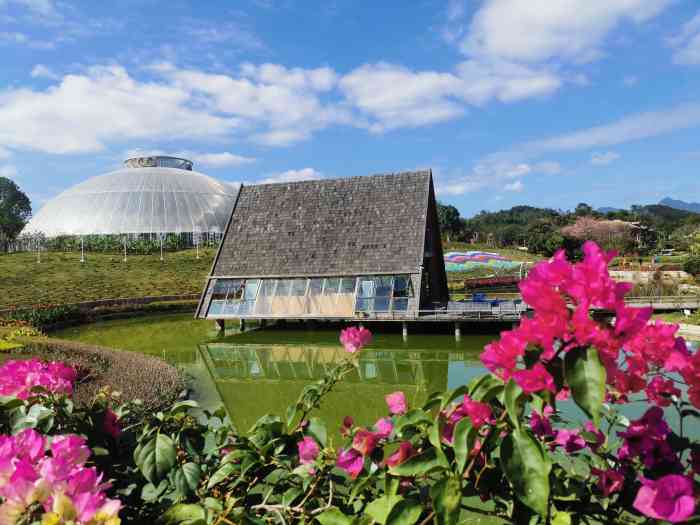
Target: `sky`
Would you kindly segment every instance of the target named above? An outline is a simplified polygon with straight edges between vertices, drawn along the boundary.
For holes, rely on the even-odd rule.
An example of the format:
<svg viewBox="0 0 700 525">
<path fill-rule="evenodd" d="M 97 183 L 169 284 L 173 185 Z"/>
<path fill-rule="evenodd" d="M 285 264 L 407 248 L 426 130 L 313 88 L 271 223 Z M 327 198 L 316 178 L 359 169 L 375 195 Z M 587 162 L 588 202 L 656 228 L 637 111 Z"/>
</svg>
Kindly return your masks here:
<svg viewBox="0 0 700 525">
<path fill-rule="evenodd" d="M 0 0 L 0 176 L 10 177 L 30 196 L 35 210 L 52 197 L 86 178 L 117 169 L 128 156 L 161 153 L 190 158 L 198 171 L 228 182 L 254 183 L 332 178 L 432 168 L 440 201 L 456 206 L 464 216 L 523 204 L 568 210 L 583 201 L 597 207 L 655 203 L 665 196 L 699 202 L 700 126 L 700 0 L 454 0 L 372 1 L 330 0 L 323 2 L 282 0 L 198 1 L 121 0 L 117 2 L 66 0 Z"/>
</svg>

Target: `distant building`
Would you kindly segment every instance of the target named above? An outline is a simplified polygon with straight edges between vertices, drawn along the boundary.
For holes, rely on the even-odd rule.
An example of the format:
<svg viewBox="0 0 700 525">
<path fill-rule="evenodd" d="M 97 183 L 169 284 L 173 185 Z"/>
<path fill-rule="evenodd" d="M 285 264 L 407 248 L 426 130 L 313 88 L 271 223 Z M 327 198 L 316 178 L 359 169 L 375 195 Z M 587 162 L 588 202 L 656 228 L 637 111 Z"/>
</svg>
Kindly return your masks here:
<svg viewBox="0 0 700 525">
<path fill-rule="evenodd" d="M 244 319 L 413 319 L 419 317 L 419 311 L 447 305 L 449 299 L 431 171 L 251 186 L 241 188 L 197 310 L 197 317 L 211 319 L 239 318 Z"/>
</svg>

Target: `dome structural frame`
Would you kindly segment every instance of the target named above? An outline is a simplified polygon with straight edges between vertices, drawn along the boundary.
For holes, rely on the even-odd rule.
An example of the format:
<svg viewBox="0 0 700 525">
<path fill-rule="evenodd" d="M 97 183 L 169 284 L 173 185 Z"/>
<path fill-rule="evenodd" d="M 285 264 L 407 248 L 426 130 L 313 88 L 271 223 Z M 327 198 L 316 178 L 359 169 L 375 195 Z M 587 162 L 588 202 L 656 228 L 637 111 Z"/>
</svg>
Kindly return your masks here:
<svg viewBox="0 0 700 525">
<path fill-rule="evenodd" d="M 33 216 L 23 230 L 23 235 L 51 238 L 66 236 L 116 235 L 151 237 L 171 234 L 222 235 L 239 191 L 239 186 L 220 181 L 201 173 L 192 170 L 192 163 L 186 159 L 159 156 L 155 157 L 138 157 L 125 161 L 123 168 L 89 178 L 52 198 Z"/>
</svg>

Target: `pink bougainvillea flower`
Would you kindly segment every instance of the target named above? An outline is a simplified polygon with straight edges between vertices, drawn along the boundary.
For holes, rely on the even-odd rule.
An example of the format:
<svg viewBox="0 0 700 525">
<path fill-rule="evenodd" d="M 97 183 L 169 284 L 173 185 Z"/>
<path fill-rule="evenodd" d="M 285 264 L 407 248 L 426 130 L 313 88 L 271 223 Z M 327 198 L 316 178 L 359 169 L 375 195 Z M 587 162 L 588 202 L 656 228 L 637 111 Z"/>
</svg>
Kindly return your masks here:
<svg viewBox="0 0 700 525">
<path fill-rule="evenodd" d="M 399 446 L 398 450 L 391 455 L 385 460 L 385 464 L 390 467 L 395 467 L 399 465 L 415 454 L 415 451 L 410 442 L 404 440 Z"/>
<path fill-rule="evenodd" d="M 400 415 L 406 413 L 407 409 L 407 404 L 405 396 L 401 390 L 396 392 L 392 393 L 385 396 L 385 400 L 388 406 L 390 413 Z"/>
<path fill-rule="evenodd" d="M 380 418 L 375 424 L 376 431 L 375 434 L 380 438 L 384 439 L 388 438 L 393 430 L 393 425 L 390 418 Z"/>
<path fill-rule="evenodd" d="M 554 380 L 544 366 L 540 363 L 536 363 L 531 369 L 519 370 L 513 373 L 513 379 L 523 391 L 527 394 L 535 393 L 543 390 L 547 390 L 553 393 L 556 391 Z"/>
<path fill-rule="evenodd" d="M 591 473 L 598 477 L 598 481 L 597 486 L 604 497 L 608 497 L 611 494 L 620 491 L 624 484 L 624 475 L 618 471 L 613 469 L 602 470 L 595 468 L 591 468 Z"/>
<path fill-rule="evenodd" d="M 656 519 L 664 520 L 674 523 L 683 522 L 693 515 L 695 508 L 695 499 L 693 493 L 693 481 L 685 476 L 674 474 L 670 474 L 656 480 L 652 480 L 640 477 L 642 484 L 633 503 L 633 507 L 644 515 Z"/>
<path fill-rule="evenodd" d="M 363 429 L 357 431 L 353 439 L 352 448 L 364 456 L 371 454 L 376 447 L 381 437 L 376 433 Z"/>
<path fill-rule="evenodd" d="M 567 453 L 572 453 L 580 450 L 586 447 L 586 443 L 577 430 L 562 429 L 562 430 L 557 431 L 555 438 L 554 443 L 563 447 Z"/>
<path fill-rule="evenodd" d="M 70 465 L 75 466 L 86 462 L 91 454 L 90 449 L 87 447 L 85 439 L 76 435 L 55 436 L 52 441 L 50 449 L 54 458 L 59 458 L 65 461 Z"/>
<path fill-rule="evenodd" d="M 535 435 L 541 438 L 554 436 L 554 431 L 546 412 L 542 416 L 536 411 L 532 411 L 530 417 L 530 427 Z M 551 413 L 551 407 L 545 407 L 550 409 Z"/>
<path fill-rule="evenodd" d="M 60 394 L 71 394 L 73 390 L 73 384 L 76 378 L 76 373 L 70 366 L 56 362 L 46 363 L 36 359 L 14 360 L 6 361 L 0 368 L 0 395 L 16 397 L 22 399 L 27 399 L 32 393 L 32 388 L 41 387 L 50 392 Z"/>
<path fill-rule="evenodd" d="M 13 451 L 17 459 L 27 459 L 32 462 L 36 462 L 39 458 L 44 456 L 45 451 L 46 441 L 43 436 L 33 429 L 29 428 L 22 431 L 14 436 Z"/>
<path fill-rule="evenodd" d="M 672 402 L 672 397 L 678 397 L 681 395 L 681 391 L 675 387 L 674 381 L 669 379 L 667 380 L 659 376 L 655 376 L 649 383 L 646 389 L 646 393 L 650 401 L 659 406 L 664 407 L 670 406 Z"/>
<path fill-rule="evenodd" d="M 341 331 L 340 340 L 346 351 L 354 354 L 371 342 L 372 336 L 371 332 L 367 329 L 363 327 L 350 327 Z"/>
<path fill-rule="evenodd" d="M 675 453 L 667 441 L 670 429 L 664 418 L 663 410 L 658 407 L 651 407 L 640 419 L 632 421 L 624 432 L 617 433 L 624 440 L 623 444 L 618 451 L 618 459 L 626 461 L 639 457 L 647 468 L 652 468 L 663 465 L 678 465 L 678 459 Z"/>
<path fill-rule="evenodd" d="M 118 416 L 108 407 L 104 414 L 103 421 L 103 431 L 107 434 L 111 436 L 115 439 L 119 438 L 122 432 Z"/>
<path fill-rule="evenodd" d="M 364 466 L 364 457 L 356 450 L 352 448 L 348 449 L 341 449 L 338 455 L 336 465 L 343 470 L 353 479 L 357 478 Z"/>
<path fill-rule="evenodd" d="M 483 425 L 492 421 L 492 412 L 490 407 L 488 404 L 472 400 L 469 396 L 465 394 L 462 405 L 457 409 L 470 418 L 473 426 L 477 428 L 481 427 Z"/>
<path fill-rule="evenodd" d="M 297 443 L 299 458 L 301 464 L 308 464 L 313 463 L 316 459 L 320 451 L 319 446 L 313 438 L 309 436 L 305 436 L 302 440 Z"/>
</svg>

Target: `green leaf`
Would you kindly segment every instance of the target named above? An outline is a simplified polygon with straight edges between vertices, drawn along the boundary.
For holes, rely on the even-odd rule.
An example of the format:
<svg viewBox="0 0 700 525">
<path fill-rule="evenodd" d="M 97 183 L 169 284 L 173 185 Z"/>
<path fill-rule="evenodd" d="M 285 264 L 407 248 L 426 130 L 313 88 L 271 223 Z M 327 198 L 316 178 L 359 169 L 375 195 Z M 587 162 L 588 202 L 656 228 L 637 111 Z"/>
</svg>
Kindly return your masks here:
<svg viewBox="0 0 700 525">
<path fill-rule="evenodd" d="M 464 417 L 456 423 L 453 433 L 453 445 L 457 467 L 457 473 L 462 474 L 469 458 L 469 454 L 473 446 L 476 433 L 476 429 L 474 429 L 470 417 Z"/>
<path fill-rule="evenodd" d="M 236 468 L 236 465 L 232 463 L 226 463 L 219 468 L 210 478 L 207 484 L 207 489 L 209 489 L 223 481 L 233 473 Z"/>
<path fill-rule="evenodd" d="M 523 391 L 512 378 L 506 385 L 504 391 L 504 406 L 506 407 L 507 415 L 514 428 L 520 429 L 520 418 L 522 414 L 522 404 L 521 402 Z"/>
<path fill-rule="evenodd" d="M 160 480 L 172 469 L 176 462 L 176 453 L 174 444 L 171 438 L 163 434 L 159 433 L 156 437 L 147 442 L 139 452 L 136 462 L 140 470 L 146 479 L 152 483 L 156 483 Z"/>
<path fill-rule="evenodd" d="M 325 447 L 327 442 L 327 432 L 325 424 L 319 417 L 314 417 L 309 419 L 309 424 L 307 428 L 307 432 L 312 436 L 320 443 L 322 447 Z"/>
<path fill-rule="evenodd" d="M 430 448 L 421 454 L 410 458 L 404 462 L 394 467 L 390 468 L 389 473 L 396 476 L 422 476 L 434 471 L 441 470 L 446 470 L 447 466 L 437 454 L 435 448 Z"/>
<path fill-rule="evenodd" d="M 316 515 L 316 520 L 322 525 L 352 525 L 352 519 L 344 514 L 336 507 L 332 507 L 327 510 L 317 516 Z"/>
<path fill-rule="evenodd" d="M 151 483 L 144 485 L 141 491 L 141 500 L 148 502 L 156 502 L 164 493 L 168 486 L 167 480 L 164 480 L 157 486 Z"/>
<path fill-rule="evenodd" d="M 171 414 L 177 414 L 175 413 L 186 411 L 192 408 L 199 408 L 199 404 L 193 400 L 184 400 L 175 403 L 171 406 L 169 410 Z"/>
<path fill-rule="evenodd" d="M 299 487 L 291 487 L 283 494 L 282 499 L 282 505 L 291 506 L 292 504 L 303 492 Z"/>
<path fill-rule="evenodd" d="M 565 357 L 565 379 L 571 390 L 572 396 L 577 405 L 592 419 L 595 425 L 599 426 L 601 407 L 605 400 L 606 380 L 606 371 L 600 360 L 596 349 L 592 347 L 578 347 L 569 351 Z"/>
<path fill-rule="evenodd" d="M 386 525 L 412 525 L 416 523 L 420 517 L 423 510 L 423 507 L 421 503 L 413 500 L 408 500 L 404 499 L 396 504 L 390 513 L 386 521 Z"/>
<path fill-rule="evenodd" d="M 445 409 L 450 403 L 458 397 L 462 396 L 468 392 L 468 385 L 462 385 L 446 393 L 443 398 L 441 404 L 441 410 Z"/>
<path fill-rule="evenodd" d="M 420 409 L 411 409 L 403 415 L 397 418 L 394 429 L 397 433 L 407 426 L 417 426 L 421 424 L 431 424 L 433 421 L 425 411 Z"/>
<path fill-rule="evenodd" d="M 571 525 L 572 521 L 571 516 L 568 512 L 557 511 L 552 520 L 552 525 Z"/>
<path fill-rule="evenodd" d="M 550 489 L 549 480 L 549 473 L 552 465 L 545 456 L 540 444 L 529 432 L 523 429 L 517 429 L 503 439 L 500 449 L 500 460 L 505 474 L 519 500 L 542 516 L 547 516 L 548 502 Z"/>
<path fill-rule="evenodd" d="M 198 488 L 201 477 L 201 470 L 198 464 L 192 462 L 188 462 L 182 466 L 180 470 L 182 473 L 186 486 L 187 490 L 189 494 L 194 494 Z"/>
<path fill-rule="evenodd" d="M 399 502 L 403 500 L 403 497 L 398 495 L 385 495 L 369 503 L 364 512 L 373 519 L 377 523 L 381 525 L 385 525 L 390 514 L 393 509 Z"/>
<path fill-rule="evenodd" d="M 439 525 L 451 525 L 457 522 L 459 515 L 459 509 L 461 498 L 461 486 L 459 478 L 451 476 L 441 480 L 431 488 L 431 496 Z"/>
<path fill-rule="evenodd" d="M 476 378 L 470 382 L 469 389 L 470 398 L 476 401 L 487 402 L 499 395 L 504 386 L 503 382 L 491 374 L 486 374 L 486 375 Z"/>
<path fill-rule="evenodd" d="M 159 521 L 167 525 L 202 525 L 206 523 L 206 510 L 197 504 L 177 504 L 166 511 Z"/>
</svg>

